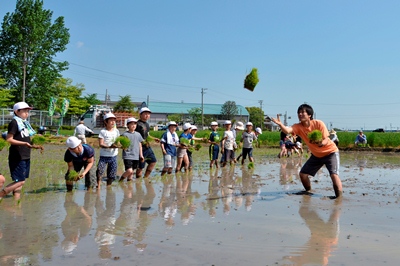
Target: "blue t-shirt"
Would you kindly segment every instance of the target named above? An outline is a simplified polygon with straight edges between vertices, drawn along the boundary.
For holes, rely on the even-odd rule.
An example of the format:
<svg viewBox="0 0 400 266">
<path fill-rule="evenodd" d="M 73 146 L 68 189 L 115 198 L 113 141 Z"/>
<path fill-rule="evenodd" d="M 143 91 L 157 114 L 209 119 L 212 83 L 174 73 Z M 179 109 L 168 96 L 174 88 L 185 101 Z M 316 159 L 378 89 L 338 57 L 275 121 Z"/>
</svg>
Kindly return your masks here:
<svg viewBox="0 0 400 266">
<path fill-rule="evenodd" d="M 175 145 L 179 145 L 179 140 L 176 133 L 173 133 L 172 135 L 172 139 L 175 144 L 174 146 L 173 144 L 169 144 L 167 140 L 167 135 L 168 131 L 164 133 L 161 138 L 161 142 L 164 144 L 164 148 L 167 154 L 173 156 L 177 156 L 177 150 Z"/>
<path fill-rule="evenodd" d="M 83 149 L 81 154 L 77 155 L 69 150 L 67 149 L 64 156 L 64 161 L 68 163 L 71 162 L 73 162 L 74 167 L 77 168 L 81 169 L 87 162 L 88 159 L 94 157 L 95 153 L 93 148 L 90 146 L 86 144 L 82 144 Z"/>
</svg>

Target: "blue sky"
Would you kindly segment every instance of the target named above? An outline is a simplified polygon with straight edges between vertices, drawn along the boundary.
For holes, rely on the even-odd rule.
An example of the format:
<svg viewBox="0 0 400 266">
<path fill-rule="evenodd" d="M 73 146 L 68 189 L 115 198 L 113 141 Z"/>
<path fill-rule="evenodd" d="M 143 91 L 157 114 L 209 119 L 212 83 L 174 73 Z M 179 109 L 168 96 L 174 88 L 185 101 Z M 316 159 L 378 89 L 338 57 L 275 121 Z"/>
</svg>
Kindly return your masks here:
<svg viewBox="0 0 400 266">
<path fill-rule="evenodd" d="M 290 116 L 289 125 L 297 122 L 297 107 L 304 102 L 311 104 L 315 110 L 317 119 L 323 120 L 327 125 L 342 129 L 364 129 L 369 130 L 377 128 L 400 129 L 399 115 L 400 111 L 400 19 L 400 1 L 394 1 L 219 1 L 179 1 L 83 0 L 47 0 L 44 7 L 53 11 L 53 18 L 64 16 L 71 35 L 69 47 L 57 59 L 69 61 L 71 67 L 62 74 L 76 83 L 84 83 L 87 94 L 96 93 L 103 100 L 107 89 L 113 101 L 129 94 L 134 101 L 146 101 L 147 97 L 152 101 L 161 101 L 193 103 L 201 103 L 201 88 L 207 88 L 204 103 L 223 103 L 230 100 L 244 106 L 260 106 L 260 99 L 265 113 L 269 115 L 286 112 Z M 260 81 L 253 93 L 243 88 L 243 80 L 253 67 L 258 68 Z M 15 1 L 3 0 L 0 6 L 0 16 L 15 10 Z"/>
</svg>

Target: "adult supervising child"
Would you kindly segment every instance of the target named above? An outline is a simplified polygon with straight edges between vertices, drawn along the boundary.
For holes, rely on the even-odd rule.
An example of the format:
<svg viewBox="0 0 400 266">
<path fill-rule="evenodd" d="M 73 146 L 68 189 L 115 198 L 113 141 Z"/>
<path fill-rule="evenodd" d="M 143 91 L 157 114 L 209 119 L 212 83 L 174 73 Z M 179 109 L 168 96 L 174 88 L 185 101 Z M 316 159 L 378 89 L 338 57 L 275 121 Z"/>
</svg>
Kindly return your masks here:
<svg viewBox="0 0 400 266">
<path fill-rule="evenodd" d="M 72 191 L 73 187 L 73 182 L 85 177 L 85 187 L 88 191 L 92 188 L 96 187 L 97 183 L 96 173 L 94 165 L 95 161 L 95 151 L 90 145 L 86 144 L 82 144 L 81 140 L 74 136 L 72 136 L 67 139 L 66 143 L 67 149 L 64 155 L 64 160 L 67 164 L 66 183 L 67 191 Z M 84 169 L 75 180 L 70 180 L 69 176 L 72 169 L 78 173 L 83 169 Z"/>
<path fill-rule="evenodd" d="M 119 181 L 123 181 L 125 178 L 129 181 L 132 180 L 133 174 L 134 171 L 138 169 L 139 161 L 144 162 L 144 160 L 141 143 L 144 141 L 140 133 L 135 131 L 137 124 L 137 119 L 133 118 L 127 118 L 127 124 L 128 130 L 121 135 L 130 139 L 130 145 L 128 149 L 124 149 L 122 156 L 124 162 L 125 170 L 121 177 Z"/>
<path fill-rule="evenodd" d="M 13 118 L 9 124 L 6 139 L 11 145 L 9 149 L 9 157 L 8 157 L 11 176 L 13 181 L 0 191 L 0 197 L 4 197 L 9 193 L 13 192 L 14 198 L 19 200 L 22 187 L 26 179 L 29 178 L 30 168 L 30 158 L 32 145 L 31 144 L 31 137 L 36 133 L 32 128 L 27 119 L 29 117 L 29 113 L 32 108 L 26 102 L 18 102 L 13 107 L 14 114 Z M 5 183 L 4 176 L 2 180 L 0 177 L 0 183 Z"/>
<path fill-rule="evenodd" d="M 289 134 L 294 134 L 300 136 L 302 140 L 306 143 L 311 152 L 311 156 L 303 166 L 300 171 L 300 177 L 303 185 L 307 193 L 311 190 L 311 184 L 309 176 L 314 176 L 323 165 L 327 166 L 332 182 L 335 193 L 335 197 L 331 198 L 337 198 L 342 196 L 342 184 L 339 175 L 339 166 L 340 162 L 338 149 L 334 143 L 330 140 L 328 131 L 325 125 L 322 121 L 313 119 L 314 110 L 309 104 L 303 104 L 298 107 L 297 113 L 300 122 L 290 127 L 285 126 L 280 120 L 278 115 L 276 119 L 274 118 L 271 120 L 281 128 L 284 133 Z M 322 140 L 317 142 L 312 141 L 308 138 L 308 134 L 315 130 L 319 130 L 322 134 Z"/>
<path fill-rule="evenodd" d="M 112 184 L 116 177 L 117 171 L 117 163 L 118 147 L 114 143 L 116 139 L 121 135 L 116 127 L 115 129 L 116 119 L 115 115 L 111 113 L 104 114 L 104 120 L 105 128 L 102 129 L 99 134 L 100 158 L 97 167 L 97 184 L 100 189 L 100 185 L 101 179 L 107 167 L 107 184 L 108 186 Z"/>
</svg>

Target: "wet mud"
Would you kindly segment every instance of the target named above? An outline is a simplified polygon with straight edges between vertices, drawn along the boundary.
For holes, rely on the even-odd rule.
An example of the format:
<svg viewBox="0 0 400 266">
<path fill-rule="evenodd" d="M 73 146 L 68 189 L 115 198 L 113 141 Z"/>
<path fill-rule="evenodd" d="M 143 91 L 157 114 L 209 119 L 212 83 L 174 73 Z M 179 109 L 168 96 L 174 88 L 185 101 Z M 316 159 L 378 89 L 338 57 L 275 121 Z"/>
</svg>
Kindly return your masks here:
<svg viewBox="0 0 400 266">
<path fill-rule="evenodd" d="M 198 164 L 192 173 L 162 176 L 156 171 L 148 180 L 138 179 L 131 182 L 116 182 L 108 189 L 104 184 L 99 191 L 85 192 L 83 181 L 79 181 L 72 192 L 67 193 L 62 182 L 65 166 L 60 170 L 49 160 L 50 172 L 45 159 L 40 169 L 41 177 L 33 171 L 35 182 L 46 178 L 47 182 L 43 187 L 57 187 L 51 190 L 47 189 L 26 190 L 21 202 L 14 201 L 10 195 L 0 201 L 0 265 L 53 265 L 62 264 L 95 265 L 295 265 L 397 265 L 400 260 L 398 249 L 400 210 L 399 204 L 400 166 L 400 155 L 376 153 L 351 153 L 341 152 L 340 176 L 343 183 L 344 195 L 342 199 L 333 200 L 328 197 L 335 195 L 325 167 L 312 180 L 312 190 L 310 194 L 301 194 L 302 186 L 298 176 L 298 171 L 306 159 L 265 157 L 257 158 L 254 169 L 239 166 L 208 170 L 208 162 Z M 2 165 L 1 172 L 6 175 L 6 166 Z M 53 156 L 47 146 L 44 153 Z M 53 185 L 59 179 L 60 185 Z"/>
</svg>

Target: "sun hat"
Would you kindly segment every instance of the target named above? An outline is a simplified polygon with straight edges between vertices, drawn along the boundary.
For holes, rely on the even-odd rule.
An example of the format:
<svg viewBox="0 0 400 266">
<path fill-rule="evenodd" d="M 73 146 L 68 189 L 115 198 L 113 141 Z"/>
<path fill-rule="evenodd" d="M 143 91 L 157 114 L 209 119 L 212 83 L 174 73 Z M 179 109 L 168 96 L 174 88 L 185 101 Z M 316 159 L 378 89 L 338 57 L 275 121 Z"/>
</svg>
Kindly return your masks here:
<svg viewBox="0 0 400 266">
<path fill-rule="evenodd" d="M 257 127 L 256 130 L 257 133 L 262 134 L 262 131 L 260 127 Z"/>
<path fill-rule="evenodd" d="M 193 125 L 191 126 L 191 130 L 198 130 L 197 126 Z"/>
<path fill-rule="evenodd" d="M 150 109 L 146 107 L 144 107 L 140 109 L 140 114 L 144 113 L 142 112 L 147 112 L 151 113 Z"/>
<path fill-rule="evenodd" d="M 247 121 L 246 126 L 253 126 L 253 123 L 252 122 L 248 122 Z"/>
<path fill-rule="evenodd" d="M 231 121 L 230 120 L 226 120 L 224 123 L 224 125 L 230 125 L 231 123 Z"/>
<path fill-rule="evenodd" d="M 116 118 L 114 114 L 110 113 L 108 113 L 104 115 L 104 120 L 106 120 L 110 118 Z"/>
<path fill-rule="evenodd" d="M 128 118 L 126 122 L 128 124 L 131 122 L 135 122 L 135 124 L 138 120 L 132 117 L 130 118 Z"/>
<path fill-rule="evenodd" d="M 192 127 L 193 126 L 189 123 L 185 123 L 183 126 L 183 130 L 186 130 Z"/>
<path fill-rule="evenodd" d="M 236 123 L 235 129 L 242 130 L 244 130 L 244 126 L 242 122 L 239 121 L 237 122 Z"/>
<path fill-rule="evenodd" d="M 33 109 L 33 108 L 29 106 L 26 102 L 20 102 L 16 103 L 13 107 L 13 111 L 16 111 L 22 109 Z"/>
<path fill-rule="evenodd" d="M 66 144 L 67 147 L 72 149 L 76 148 L 80 143 L 81 145 L 81 139 L 80 141 L 77 137 L 73 136 L 72 136 L 67 139 Z"/>
<path fill-rule="evenodd" d="M 213 123 L 212 121 L 210 125 L 213 126 L 218 126 L 218 123 L 215 121 L 213 121 Z"/>
<path fill-rule="evenodd" d="M 168 127 L 171 126 L 177 126 L 176 122 L 174 121 L 169 121 L 167 125 Z"/>
</svg>

